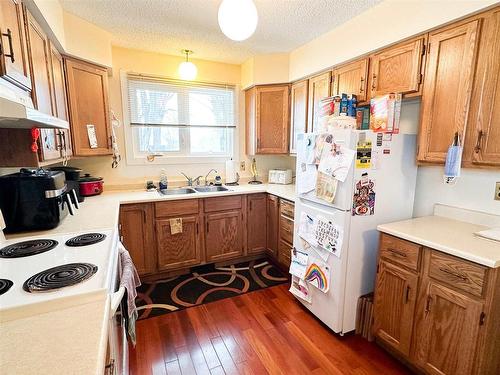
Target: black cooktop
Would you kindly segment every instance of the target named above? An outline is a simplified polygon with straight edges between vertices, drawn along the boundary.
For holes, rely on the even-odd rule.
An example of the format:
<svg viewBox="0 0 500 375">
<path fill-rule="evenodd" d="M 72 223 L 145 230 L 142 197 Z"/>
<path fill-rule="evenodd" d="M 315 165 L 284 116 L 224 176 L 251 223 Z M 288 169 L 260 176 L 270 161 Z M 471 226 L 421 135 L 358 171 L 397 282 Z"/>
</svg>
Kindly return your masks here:
<svg viewBox="0 0 500 375">
<path fill-rule="evenodd" d="M 78 284 L 92 277 L 97 272 L 98 268 L 97 266 L 89 263 L 72 263 L 58 266 L 45 270 L 34 275 L 24 282 L 23 289 L 27 292 L 31 293 L 51 291 Z"/>
<path fill-rule="evenodd" d="M 0 249 L 0 258 L 16 258 L 30 256 L 48 251 L 54 248 L 58 245 L 58 241 L 47 239 L 36 239 L 12 244 L 7 246 Z"/>
<path fill-rule="evenodd" d="M 101 233 L 86 233 L 88 234 L 83 234 L 72 238 L 66 241 L 65 245 L 72 247 L 77 247 L 90 245 L 103 241 L 106 237 L 106 235 Z"/>
<path fill-rule="evenodd" d="M 2 295 L 5 293 L 12 287 L 13 283 L 11 280 L 5 279 L 0 279 L 0 295 Z"/>
</svg>

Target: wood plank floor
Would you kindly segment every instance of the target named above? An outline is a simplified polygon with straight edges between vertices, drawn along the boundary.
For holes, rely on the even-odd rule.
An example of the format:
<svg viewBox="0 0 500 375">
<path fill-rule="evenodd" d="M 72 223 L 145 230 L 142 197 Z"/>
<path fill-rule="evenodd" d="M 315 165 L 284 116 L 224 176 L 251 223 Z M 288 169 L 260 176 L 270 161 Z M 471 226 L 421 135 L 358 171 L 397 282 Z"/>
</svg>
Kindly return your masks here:
<svg viewBox="0 0 500 375">
<path fill-rule="evenodd" d="M 411 374 L 408 370 L 377 346 L 354 335 L 338 336 L 326 328 L 292 297 L 286 284 L 269 288 L 137 322 L 137 347 L 130 349 L 130 375 L 200 374 L 335 374 L 367 375 L 372 374 Z"/>
</svg>

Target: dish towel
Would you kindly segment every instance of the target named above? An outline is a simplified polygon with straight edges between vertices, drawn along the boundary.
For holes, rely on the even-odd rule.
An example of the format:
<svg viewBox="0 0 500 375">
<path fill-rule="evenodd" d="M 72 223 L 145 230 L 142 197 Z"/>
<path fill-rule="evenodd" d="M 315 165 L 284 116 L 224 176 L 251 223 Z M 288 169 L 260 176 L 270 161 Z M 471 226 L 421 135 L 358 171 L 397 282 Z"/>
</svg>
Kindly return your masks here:
<svg viewBox="0 0 500 375">
<path fill-rule="evenodd" d="M 120 279 L 120 287 L 125 287 L 127 298 L 127 314 L 126 319 L 128 323 L 127 326 L 128 327 L 127 331 L 134 346 L 135 346 L 136 342 L 135 324 L 138 317 L 138 313 L 135 301 L 137 294 L 136 288 L 140 286 L 141 282 L 137 271 L 129 253 L 121 243 L 119 243 L 119 259 L 120 265 L 119 269 Z"/>
</svg>

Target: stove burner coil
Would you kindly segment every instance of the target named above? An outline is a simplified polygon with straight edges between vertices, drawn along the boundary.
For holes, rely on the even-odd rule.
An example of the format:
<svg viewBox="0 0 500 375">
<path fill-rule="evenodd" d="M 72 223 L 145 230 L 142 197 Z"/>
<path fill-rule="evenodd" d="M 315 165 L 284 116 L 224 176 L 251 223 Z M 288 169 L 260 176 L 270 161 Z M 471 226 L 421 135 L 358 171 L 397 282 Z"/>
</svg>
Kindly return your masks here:
<svg viewBox="0 0 500 375">
<path fill-rule="evenodd" d="M 8 291 L 13 285 L 13 283 L 11 280 L 5 279 L 0 279 L 0 295 L 2 295 Z"/>
<path fill-rule="evenodd" d="M 23 287 L 25 291 L 30 293 L 39 292 L 51 291 L 80 283 L 90 278 L 97 272 L 98 268 L 96 265 L 85 263 L 72 263 L 58 266 L 45 270 L 34 275 L 24 282 Z"/>
<path fill-rule="evenodd" d="M 9 245 L 0 249 L 0 258 L 16 258 L 29 256 L 39 254 L 50 250 L 54 248 L 58 245 L 58 241 L 47 239 L 38 239 L 36 240 L 30 240 Z"/>
<path fill-rule="evenodd" d="M 66 245 L 71 247 L 75 247 L 91 245 L 102 241 L 106 238 L 106 234 L 96 233 L 86 233 L 88 234 L 83 234 L 72 238 L 66 241 Z"/>
</svg>

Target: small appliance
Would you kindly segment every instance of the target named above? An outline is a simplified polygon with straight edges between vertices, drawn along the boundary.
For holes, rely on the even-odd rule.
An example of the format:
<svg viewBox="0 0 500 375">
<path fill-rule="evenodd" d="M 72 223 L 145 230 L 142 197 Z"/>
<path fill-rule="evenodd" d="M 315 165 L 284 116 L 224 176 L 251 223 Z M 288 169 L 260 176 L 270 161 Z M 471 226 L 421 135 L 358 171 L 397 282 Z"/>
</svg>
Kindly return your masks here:
<svg viewBox="0 0 500 375">
<path fill-rule="evenodd" d="M 63 171 L 65 174 L 65 178 L 68 189 L 69 190 L 73 189 L 76 193 L 78 200 L 80 203 L 84 201 L 84 197 L 80 193 L 80 189 L 79 185 L 80 173 L 83 171 L 79 168 L 72 167 L 66 166 L 61 166 L 57 167 L 48 168 L 53 171 Z"/>
<path fill-rule="evenodd" d="M 76 192 L 67 188 L 64 172 L 60 171 L 49 171 L 42 169 L 27 169 L 23 168 L 17 173 L 6 175 L 0 177 L 0 208 L 3 214 L 6 226 L 5 233 L 12 233 L 30 230 L 43 230 L 55 228 L 69 212 L 73 216 L 75 208 L 79 208 Z"/>
<path fill-rule="evenodd" d="M 291 169 L 271 169 L 273 170 L 269 170 L 268 181 L 269 183 L 278 184 L 291 184 L 293 178 Z"/>
<path fill-rule="evenodd" d="M 103 192 L 103 179 L 100 177 L 94 177 L 89 174 L 85 174 L 85 176 L 79 179 L 79 190 L 81 196 L 89 196 L 98 195 Z"/>
</svg>

